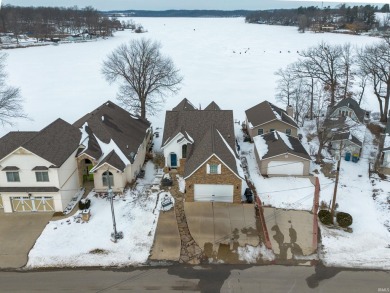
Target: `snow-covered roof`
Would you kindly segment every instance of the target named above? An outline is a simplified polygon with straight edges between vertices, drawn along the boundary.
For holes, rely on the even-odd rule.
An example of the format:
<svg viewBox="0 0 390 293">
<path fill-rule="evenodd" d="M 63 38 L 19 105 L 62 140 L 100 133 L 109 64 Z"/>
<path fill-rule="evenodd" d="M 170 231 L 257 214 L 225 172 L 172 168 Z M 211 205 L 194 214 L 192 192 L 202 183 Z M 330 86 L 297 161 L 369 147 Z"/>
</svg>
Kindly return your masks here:
<svg viewBox="0 0 390 293">
<path fill-rule="evenodd" d="M 284 133 L 278 131 L 274 131 L 269 133 L 254 137 L 255 147 L 256 145 L 256 150 L 260 159 L 264 159 L 273 157 L 288 153 L 310 160 L 311 158 L 299 140 L 293 136 L 289 136 Z"/>
</svg>

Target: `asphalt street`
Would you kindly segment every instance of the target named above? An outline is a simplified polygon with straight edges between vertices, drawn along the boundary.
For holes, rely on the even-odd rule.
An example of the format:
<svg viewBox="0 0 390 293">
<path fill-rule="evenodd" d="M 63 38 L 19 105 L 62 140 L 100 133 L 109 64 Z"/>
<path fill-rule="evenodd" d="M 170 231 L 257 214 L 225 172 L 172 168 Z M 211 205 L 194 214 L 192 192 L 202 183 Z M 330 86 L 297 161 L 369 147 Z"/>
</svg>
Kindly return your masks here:
<svg viewBox="0 0 390 293">
<path fill-rule="evenodd" d="M 118 292 L 143 292 L 147 291 L 170 292 L 294 292 L 390 292 L 390 272 L 375 271 L 346 270 L 335 268 L 326 268 L 320 265 L 316 267 L 262 266 L 223 265 L 199 266 L 175 265 L 164 267 L 146 267 L 134 269 L 126 268 L 111 270 L 68 270 L 13 272 L 0 271 L 0 292 Z"/>
</svg>

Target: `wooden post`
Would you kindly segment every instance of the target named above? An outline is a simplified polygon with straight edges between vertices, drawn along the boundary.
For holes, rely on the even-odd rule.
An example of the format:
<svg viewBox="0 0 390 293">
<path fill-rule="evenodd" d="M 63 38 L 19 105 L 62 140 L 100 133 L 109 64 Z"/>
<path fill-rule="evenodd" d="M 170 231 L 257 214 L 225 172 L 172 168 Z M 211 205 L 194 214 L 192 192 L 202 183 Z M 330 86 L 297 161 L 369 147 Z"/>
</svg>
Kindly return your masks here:
<svg viewBox="0 0 390 293">
<path fill-rule="evenodd" d="M 336 181 L 335 182 L 334 192 L 332 201 L 331 214 L 332 223 L 334 223 L 334 215 L 336 200 L 337 191 L 338 187 L 339 176 L 340 170 L 341 158 L 342 144 L 343 140 L 342 139 L 340 143 L 339 154 L 339 159 L 337 165 Z"/>
</svg>

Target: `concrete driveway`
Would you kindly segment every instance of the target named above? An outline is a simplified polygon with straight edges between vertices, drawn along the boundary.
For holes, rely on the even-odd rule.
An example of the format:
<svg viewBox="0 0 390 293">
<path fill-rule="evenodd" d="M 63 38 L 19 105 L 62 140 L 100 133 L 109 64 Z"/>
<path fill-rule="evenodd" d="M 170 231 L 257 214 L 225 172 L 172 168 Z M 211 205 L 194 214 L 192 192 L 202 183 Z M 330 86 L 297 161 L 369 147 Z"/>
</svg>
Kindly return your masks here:
<svg viewBox="0 0 390 293">
<path fill-rule="evenodd" d="M 27 264 L 28 258 L 28 254 L 37 239 L 41 234 L 47 223 L 51 220 L 53 213 L 17 213 L 7 214 L 0 210 L 0 269 L 9 268 L 19 268 Z"/>
<path fill-rule="evenodd" d="M 188 225 L 191 234 L 194 239 L 208 257 L 215 257 L 229 263 L 234 263 L 238 260 L 237 255 L 233 255 L 233 252 L 236 251 L 237 246 L 244 246 L 247 244 L 254 246 L 259 245 L 259 235 L 256 226 L 255 210 L 253 204 L 240 204 L 201 202 L 186 202 L 184 207 Z"/>
<path fill-rule="evenodd" d="M 150 258 L 150 260 L 165 260 L 178 261 L 180 257 L 181 242 L 180 235 L 178 229 L 174 208 L 169 211 L 165 212 L 160 212 L 155 235 L 154 242 Z"/>
<path fill-rule="evenodd" d="M 284 260 L 289 260 L 294 258 L 294 256 L 305 256 L 313 254 L 317 247 L 313 247 L 313 214 L 307 211 L 287 210 L 279 209 L 268 207 L 264 207 L 264 215 L 273 250 L 277 258 Z"/>
</svg>

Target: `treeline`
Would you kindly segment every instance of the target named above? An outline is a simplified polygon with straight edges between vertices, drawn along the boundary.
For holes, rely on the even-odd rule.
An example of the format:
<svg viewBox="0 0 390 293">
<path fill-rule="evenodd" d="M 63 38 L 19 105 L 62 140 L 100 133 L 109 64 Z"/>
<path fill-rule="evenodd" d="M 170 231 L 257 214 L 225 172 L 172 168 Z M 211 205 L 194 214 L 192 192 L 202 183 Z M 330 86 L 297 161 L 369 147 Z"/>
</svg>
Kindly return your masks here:
<svg viewBox="0 0 390 293">
<path fill-rule="evenodd" d="M 328 26 L 330 25 L 338 29 L 348 29 L 357 32 L 369 30 L 379 25 L 375 17 L 375 12 L 390 12 L 389 7 L 389 3 L 380 8 L 372 5 L 350 6 L 343 4 L 335 8 L 328 7 L 320 8 L 318 6 L 300 7 L 297 9 L 286 9 L 274 10 L 258 11 L 250 13 L 246 16 L 246 22 L 251 23 L 273 24 L 291 26 L 298 26 L 301 31 L 310 28 L 321 30 L 321 26 Z"/>
<path fill-rule="evenodd" d="M 77 7 L 66 8 L 54 7 L 22 7 L 7 5 L 2 5 L 0 12 L 0 33 L 12 34 L 17 38 L 21 35 L 26 35 L 30 37 L 39 39 L 44 38 L 62 37 L 82 33 L 87 33 L 92 35 L 109 36 L 117 29 L 121 28 L 121 24 L 116 18 L 112 19 L 102 14 L 91 6 L 80 9 Z"/>
<path fill-rule="evenodd" d="M 251 11 L 245 10 L 235 10 L 231 11 L 215 10 L 171 10 L 159 11 L 137 10 L 127 10 L 125 11 L 113 11 L 103 12 L 108 15 L 119 17 L 119 16 L 142 17 L 244 17 L 248 15 Z"/>
</svg>

